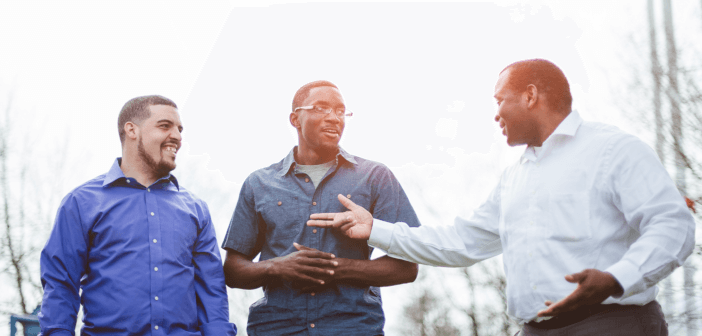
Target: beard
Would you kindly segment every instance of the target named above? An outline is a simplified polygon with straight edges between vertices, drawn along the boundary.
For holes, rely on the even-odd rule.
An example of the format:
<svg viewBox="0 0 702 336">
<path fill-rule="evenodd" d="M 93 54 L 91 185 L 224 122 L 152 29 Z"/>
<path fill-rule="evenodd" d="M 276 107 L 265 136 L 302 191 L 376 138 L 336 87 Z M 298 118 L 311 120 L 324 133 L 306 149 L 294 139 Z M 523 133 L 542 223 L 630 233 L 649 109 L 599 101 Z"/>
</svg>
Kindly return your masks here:
<svg viewBox="0 0 702 336">
<path fill-rule="evenodd" d="M 146 153 L 143 143 L 142 139 L 140 137 L 138 144 L 137 151 L 139 156 L 149 169 L 158 177 L 163 177 L 167 175 L 176 168 L 175 161 L 174 163 L 166 162 L 162 158 L 157 162 L 150 156 Z"/>
</svg>

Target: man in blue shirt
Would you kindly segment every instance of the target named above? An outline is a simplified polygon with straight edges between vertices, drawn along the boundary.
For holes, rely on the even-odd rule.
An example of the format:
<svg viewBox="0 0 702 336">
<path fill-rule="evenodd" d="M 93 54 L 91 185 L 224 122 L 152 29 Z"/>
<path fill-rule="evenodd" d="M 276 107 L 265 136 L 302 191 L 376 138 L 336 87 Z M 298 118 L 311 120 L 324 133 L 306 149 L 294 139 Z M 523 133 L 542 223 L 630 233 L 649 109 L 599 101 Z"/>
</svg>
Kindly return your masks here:
<svg viewBox="0 0 702 336">
<path fill-rule="evenodd" d="M 121 110 L 118 121 L 119 136 L 122 143 L 122 158 L 117 158 L 109 171 L 85 183 L 68 194 L 61 203 L 51 235 L 41 254 L 41 278 L 44 294 L 39 320 L 43 336 L 73 335 L 79 303 L 84 307 L 82 335 L 236 335 L 236 327 L 228 322 L 228 304 L 220 257 L 214 229 L 206 203 L 185 190 L 169 172 L 175 169 L 176 154 L 181 145 L 181 133 L 183 129 L 175 103 L 163 96 L 143 96 L 128 101 Z"/>
<path fill-rule="evenodd" d="M 345 124 L 345 118 L 351 116 L 337 87 L 328 81 L 317 81 L 302 86 L 294 97 L 290 122 L 297 130 L 299 144 L 281 161 L 251 174 L 244 183 L 223 246 L 228 251 L 224 266 L 227 286 L 248 289 L 263 287 L 265 296 L 250 307 L 247 331 L 249 335 L 382 335 L 384 323 L 379 286 L 388 286 L 415 281 L 418 265 L 384 256 L 370 261 L 371 249 L 362 242 L 354 241 L 332 230 L 309 228 L 305 224 L 311 213 L 343 211 L 335 195 L 343 194 L 371 212 L 374 217 L 406 221 L 411 226 L 419 226 L 419 221 L 401 186 L 389 169 L 381 164 L 349 154 L 338 146 Z M 251 261 L 260 253 L 260 262 Z"/>
</svg>

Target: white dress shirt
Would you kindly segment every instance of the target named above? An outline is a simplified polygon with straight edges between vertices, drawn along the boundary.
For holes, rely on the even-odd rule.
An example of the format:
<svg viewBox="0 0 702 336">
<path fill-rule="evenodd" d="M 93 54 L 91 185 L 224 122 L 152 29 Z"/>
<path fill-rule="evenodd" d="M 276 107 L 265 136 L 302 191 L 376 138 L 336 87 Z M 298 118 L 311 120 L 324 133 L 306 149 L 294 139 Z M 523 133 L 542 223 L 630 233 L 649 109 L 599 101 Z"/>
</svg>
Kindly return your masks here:
<svg viewBox="0 0 702 336">
<path fill-rule="evenodd" d="M 545 309 L 544 300 L 558 301 L 576 289 L 576 285 L 566 281 L 563 276 L 591 268 L 612 273 L 624 290 L 622 297 L 605 299 L 604 304 L 613 303 L 643 305 L 655 299 L 658 290 L 655 284 L 681 265 L 693 250 L 695 223 L 681 196 L 664 168 L 650 147 L 637 138 L 609 125 L 584 121 L 574 110 L 561 123 L 537 152 L 529 146 L 519 161 L 504 171 L 498 184 L 485 202 L 468 219 L 456 218 L 454 225 L 437 227 L 425 226 L 410 228 L 402 223 L 395 225 L 375 219 L 368 244 L 386 251 L 392 257 L 427 265 L 465 267 L 502 253 L 507 281 L 508 314 L 521 323 L 535 319 L 538 311 Z"/>
</svg>

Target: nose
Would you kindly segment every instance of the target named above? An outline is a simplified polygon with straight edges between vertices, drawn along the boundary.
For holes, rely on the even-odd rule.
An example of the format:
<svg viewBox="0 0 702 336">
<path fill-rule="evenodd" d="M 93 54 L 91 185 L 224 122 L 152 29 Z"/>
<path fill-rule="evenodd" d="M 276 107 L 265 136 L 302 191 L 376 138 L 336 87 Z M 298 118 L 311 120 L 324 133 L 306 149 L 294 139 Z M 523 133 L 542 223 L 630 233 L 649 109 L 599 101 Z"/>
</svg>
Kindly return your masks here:
<svg viewBox="0 0 702 336">
<path fill-rule="evenodd" d="M 177 140 L 179 143 L 182 139 L 182 136 L 180 131 L 178 128 L 174 127 L 170 133 L 170 137 Z"/>
</svg>

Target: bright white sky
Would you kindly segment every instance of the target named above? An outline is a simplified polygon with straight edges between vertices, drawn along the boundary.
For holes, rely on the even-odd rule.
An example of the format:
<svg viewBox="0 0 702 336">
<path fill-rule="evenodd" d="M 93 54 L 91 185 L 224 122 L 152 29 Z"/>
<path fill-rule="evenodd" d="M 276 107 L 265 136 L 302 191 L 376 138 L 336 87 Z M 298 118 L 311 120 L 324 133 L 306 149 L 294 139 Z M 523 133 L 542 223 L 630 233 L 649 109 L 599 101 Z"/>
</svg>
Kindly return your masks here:
<svg viewBox="0 0 702 336">
<path fill-rule="evenodd" d="M 415 204 L 425 200 L 443 212 L 441 221 L 472 209 L 489 191 L 502 168 L 520 155 L 524 147 L 508 148 L 493 119 L 495 108 L 493 90 L 498 73 L 509 63 L 526 58 L 547 58 L 561 67 L 571 83 L 575 108 L 587 119 L 611 123 L 630 131 L 637 131 L 617 112 L 609 89 L 622 59 L 621 39 L 636 30 L 647 30 L 645 1 L 542 1 L 524 5 L 517 1 L 474 1 L 438 3 L 389 2 L 197 1 L 117 1 L 108 3 L 88 1 L 0 1 L 0 97 L 12 88 L 16 93 L 18 110 L 32 122 L 27 131 L 36 133 L 39 148 L 47 155 L 67 138 L 73 174 L 59 177 L 66 180 L 65 193 L 83 181 L 105 172 L 121 152 L 116 129 L 117 114 L 124 103 L 135 96 L 160 93 L 178 103 L 186 132 L 178 162 L 209 176 L 196 176 L 182 183 L 191 190 L 208 190 L 195 182 L 217 183 L 235 198 L 248 173 L 282 159 L 298 140 L 287 119 L 293 95 L 302 84 L 324 78 L 337 84 L 354 116 L 348 121 L 341 145 L 353 154 L 385 163 L 395 171 Z M 213 211 L 221 240 L 233 208 L 233 200 Z M 677 17 L 699 9 L 688 4 L 686 8 L 674 8 Z M 423 221 L 435 219 L 424 209 L 417 209 Z M 203 196 L 211 205 L 223 203 Z"/>
</svg>

